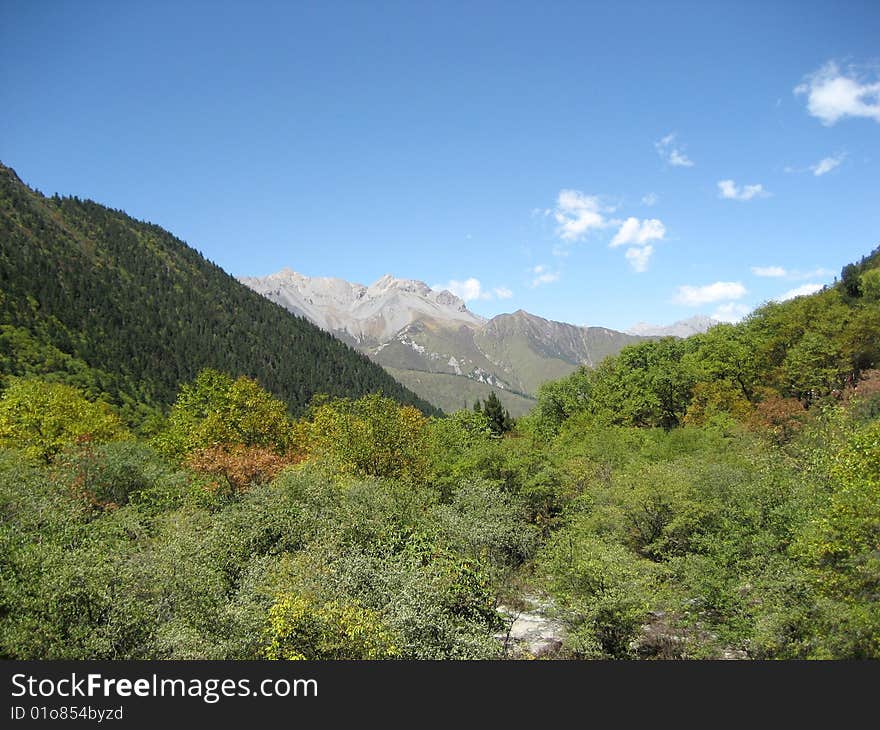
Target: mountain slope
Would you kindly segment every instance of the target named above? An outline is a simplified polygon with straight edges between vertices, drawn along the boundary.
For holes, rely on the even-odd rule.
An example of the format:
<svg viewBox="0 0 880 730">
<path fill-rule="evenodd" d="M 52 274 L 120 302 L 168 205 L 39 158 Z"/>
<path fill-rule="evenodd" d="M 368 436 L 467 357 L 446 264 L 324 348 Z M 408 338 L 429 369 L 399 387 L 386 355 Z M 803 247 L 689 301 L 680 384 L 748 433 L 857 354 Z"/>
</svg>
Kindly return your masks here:
<svg viewBox="0 0 880 730">
<path fill-rule="evenodd" d="M 369 287 L 336 279 L 307 277 L 287 269 L 266 277 L 247 277 L 240 280 L 260 293 L 357 347 L 426 399 L 444 409 L 487 395 L 490 390 L 511 395 L 503 400 L 514 414 L 528 409 L 541 383 L 565 376 L 581 366 L 596 366 L 603 358 L 644 338 L 599 327 L 581 327 L 540 318 L 523 311 L 499 315 L 487 321 L 469 311 L 463 301 L 447 291 L 435 291 L 422 282 L 384 276 Z"/>
<path fill-rule="evenodd" d="M 190 380 L 204 366 L 252 377 L 287 402 L 293 413 L 302 412 L 315 393 L 356 397 L 376 390 L 428 412 L 435 410 L 366 358 L 312 324 L 261 297 L 162 228 L 130 218 L 122 212 L 76 198 L 45 197 L 27 188 L 10 168 L 0 165 L 0 374 L 45 374 L 107 394 L 131 416 L 141 406 L 156 407 L 172 402 L 180 382 Z"/>
<path fill-rule="evenodd" d="M 469 409 L 476 400 L 485 400 L 490 392 L 494 392 L 504 406 L 515 419 L 531 411 L 537 402 L 533 397 L 503 389 L 460 376 L 443 373 L 436 373 L 387 367 L 386 370 L 396 379 L 412 391 L 448 413 L 464 408 Z"/>
<path fill-rule="evenodd" d="M 593 367 L 610 355 L 615 354 L 625 346 L 639 342 L 642 338 L 599 327 L 584 327 L 548 320 L 520 310 L 512 314 L 501 314 L 490 320 L 477 336 L 477 342 L 481 350 L 507 374 L 513 387 L 533 395 L 542 383 L 568 374 L 581 365 Z"/>
</svg>

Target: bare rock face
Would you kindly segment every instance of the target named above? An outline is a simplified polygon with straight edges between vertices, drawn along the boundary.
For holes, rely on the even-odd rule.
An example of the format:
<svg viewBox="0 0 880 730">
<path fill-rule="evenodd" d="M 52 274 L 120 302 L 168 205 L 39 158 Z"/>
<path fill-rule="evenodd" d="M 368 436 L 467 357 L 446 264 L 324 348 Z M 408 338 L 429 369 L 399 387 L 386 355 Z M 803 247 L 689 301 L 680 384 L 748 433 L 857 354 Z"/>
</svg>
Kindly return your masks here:
<svg viewBox="0 0 880 730">
<path fill-rule="evenodd" d="M 334 278 L 307 277 L 289 269 L 262 278 L 242 277 L 241 282 L 285 308 L 306 318 L 331 333 L 345 333 L 357 343 L 362 343 L 366 347 L 386 343 L 405 327 L 415 321 L 426 318 L 447 322 L 463 323 L 478 327 L 482 325 L 483 319 L 467 309 L 464 301 L 447 291 L 436 292 L 421 281 L 398 279 L 386 274 L 368 287 Z"/>
<path fill-rule="evenodd" d="M 503 643 L 506 655 L 511 658 L 539 658 L 552 656 L 561 649 L 566 633 L 565 624 L 552 616 L 554 607 L 551 602 L 527 595 L 524 599 L 528 606 L 527 610 L 518 610 L 499 605 L 498 610 L 508 623 L 509 628 L 506 633 L 496 635 L 497 639 Z"/>
</svg>

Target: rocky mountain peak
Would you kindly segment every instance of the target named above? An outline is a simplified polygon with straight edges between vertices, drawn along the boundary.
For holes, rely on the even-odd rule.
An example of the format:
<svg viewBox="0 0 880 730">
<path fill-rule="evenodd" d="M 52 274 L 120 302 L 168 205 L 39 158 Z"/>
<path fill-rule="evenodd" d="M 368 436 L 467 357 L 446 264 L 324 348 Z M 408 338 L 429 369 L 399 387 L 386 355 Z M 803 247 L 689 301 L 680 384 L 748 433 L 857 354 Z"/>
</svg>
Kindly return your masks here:
<svg viewBox="0 0 880 730">
<path fill-rule="evenodd" d="M 397 278 L 390 274 L 385 274 L 367 287 L 340 279 L 305 276 L 287 268 L 265 277 L 247 277 L 240 279 L 244 284 L 290 310 L 307 318 L 327 331 L 344 335 L 346 339 L 364 347 L 386 342 L 412 322 L 427 319 L 434 321 L 479 326 L 484 320 L 468 310 L 464 301 L 447 291 L 435 291 L 422 281 Z"/>
<path fill-rule="evenodd" d="M 468 311 L 465 302 L 460 298 L 451 292 L 445 289 L 435 293 L 435 301 L 442 306 L 452 307 L 461 312 Z"/>
<path fill-rule="evenodd" d="M 425 283 L 417 280 L 412 280 L 395 278 L 390 274 L 385 274 L 368 288 L 368 292 L 377 296 L 393 290 L 414 294 L 423 297 L 427 297 L 433 292 Z"/>
</svg>

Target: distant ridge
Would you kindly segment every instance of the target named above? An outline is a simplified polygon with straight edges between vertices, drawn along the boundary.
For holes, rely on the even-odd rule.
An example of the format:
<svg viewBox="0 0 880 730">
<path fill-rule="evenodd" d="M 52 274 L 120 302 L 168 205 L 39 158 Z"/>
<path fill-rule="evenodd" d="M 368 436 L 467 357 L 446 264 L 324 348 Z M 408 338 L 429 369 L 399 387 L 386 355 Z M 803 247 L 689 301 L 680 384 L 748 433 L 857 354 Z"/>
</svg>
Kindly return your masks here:
<svg viewBox="0 0 880 730">
<path fill-rule="evenodd" d="M 650 337 L 661 337 L 672 336 L 682 338 L 686 338 L 695 334 L 701 334 L 721 322 L 705 315 L 697 315 L 690 318 L 678 321 L 670 325 L 662 326 L 641 322 L 628 329 L 627 333 L 634 335 Z"/>
</svg>

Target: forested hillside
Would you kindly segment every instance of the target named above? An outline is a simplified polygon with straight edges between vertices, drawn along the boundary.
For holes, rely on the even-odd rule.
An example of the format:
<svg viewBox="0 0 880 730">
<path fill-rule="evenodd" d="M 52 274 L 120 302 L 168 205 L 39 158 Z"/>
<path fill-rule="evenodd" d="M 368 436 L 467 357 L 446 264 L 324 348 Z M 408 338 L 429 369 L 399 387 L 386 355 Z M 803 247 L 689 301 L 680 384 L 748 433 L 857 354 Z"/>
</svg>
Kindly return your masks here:
<svg viewBox="0 0 880 730">
<path fill-rule="evenodd" d="M 794 418 L 823 399 L 857 385 L 863 372 L 880 363 L 880 248 L 859 263 L 845 266 L 839 283 L 820 292 L 781 303 L 770 302 L 757 310 L 742 323 L 717 325 L 705 333 L 684 339 L 668 338 L 625 348 L 617 357 L 606 360 L 594 370 L 582 369 L 568 377 L 545 386 L 540 392 L 539 427 L 554 433 L 566 419 L 583 413 L 600 422 L 617 425 L 673 427 L 685 424 L 701 425 L 722 414 L 765 419 Z"/>
<path fill-rule="evenodd" d="M 301 413 L 315 393 L 354 397 L 377 391 L 431 413 L 436 411 L 366 358 L 310 324 L 262 298 L 163 229 L 87 200 L 43 196 L 26 187 L 11 169 L 0 165 L 0 375 L 40 375 L 77 385 L 122 407 L 127 419 L 172 402 L 178 387 L 206 366 L 254 378 L 285 401 L 293 413 Z"/>
</svg>

